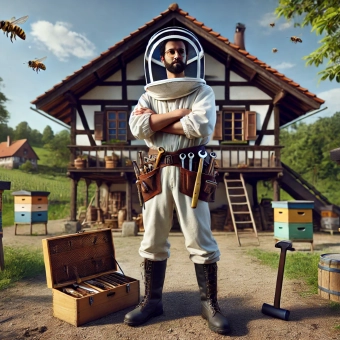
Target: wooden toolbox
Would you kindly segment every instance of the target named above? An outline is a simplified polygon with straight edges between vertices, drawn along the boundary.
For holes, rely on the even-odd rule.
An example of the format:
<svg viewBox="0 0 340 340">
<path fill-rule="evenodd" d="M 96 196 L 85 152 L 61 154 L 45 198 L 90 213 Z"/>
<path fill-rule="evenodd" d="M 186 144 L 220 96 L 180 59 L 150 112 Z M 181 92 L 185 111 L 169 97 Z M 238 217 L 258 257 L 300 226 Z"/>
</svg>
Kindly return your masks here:
<svg viewBox="0 0 340 340">
<path fill-rule="evenodd" d="M 111 229 L 103 229 L 97 231 L 85 232 L 54 237 L 42 240 L 47 283 L 48 288 L 52 288 L 53 296 L 53 315 L 58 318 L 74 325 L 78 326 L 139 303 L 139 280 L 126 276 L 117 270 L 117 265 Z"/>
</svg>

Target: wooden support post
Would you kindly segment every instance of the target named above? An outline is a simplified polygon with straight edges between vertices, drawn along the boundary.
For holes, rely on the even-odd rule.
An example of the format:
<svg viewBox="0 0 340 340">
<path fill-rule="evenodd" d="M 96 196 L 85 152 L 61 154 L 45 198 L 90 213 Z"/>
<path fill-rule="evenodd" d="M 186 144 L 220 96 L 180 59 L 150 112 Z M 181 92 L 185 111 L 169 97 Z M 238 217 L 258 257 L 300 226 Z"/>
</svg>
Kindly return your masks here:
<svg viewBox="0 0 340 340">
<path fill-rule="evenodd" d="M 277 179 L 274 179 L 273 184 L 273 200 L 276 201 L 280 201 L 280 189 L 279 184 Z"/>
<path fill-rule="evenodd" d="M 98 180 L 96 180 L 96 186 L 95 202 L 95 206 L 97 209 L 97 222 L 101 222 L 102 220 L 101 216 L 100 201 L 100 187 L 102 183 L 102 181 Z"/>
<path fill-rule="evenodd" d="M 126 198 L 125 203 L 127 211 L 126 220 L 128 221 L 132 221 L 132 205 L 131 196 L 132 188 L 131 181 L 128 180 L 130 179 L 126 179 Z"/>
<path fill-rule="evenodd" d="M 70 212 L 70 220 L 72 221 L 76 221 L 77 207 L 77 190 L 78 180 L 73 178 L 71 178 L 71 193 Z"/>
<path fill-rule="evenodd" d="M 89 194 L 88 190 L 89 192 L 89 187 L 91 184 L 91 180 L 89 179 L 85 179 L 86 186 L 85 199 L 85 207 L 87 208 L 89 203 L 88 194 Z"/>
<path fill-rule="evenodd" d="M 278 104 L 277 104 L 275 105 L 274 106 L 274 145 L 279 145 L 280 129 L 280 109 Z"/>
</svg>

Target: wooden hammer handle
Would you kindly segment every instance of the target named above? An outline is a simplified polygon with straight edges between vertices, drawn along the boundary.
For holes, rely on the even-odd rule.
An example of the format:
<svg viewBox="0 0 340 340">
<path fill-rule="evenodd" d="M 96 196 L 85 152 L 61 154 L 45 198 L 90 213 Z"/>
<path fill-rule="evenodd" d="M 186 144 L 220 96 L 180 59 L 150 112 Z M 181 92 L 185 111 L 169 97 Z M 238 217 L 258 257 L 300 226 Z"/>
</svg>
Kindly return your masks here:
<svg viewBox="0 0 340 340">
<path fill-rule="evenodd" d="M 191 206 L 192 208 L 196 208 L 197 206 L 199 194 L 201 186 L 201 178 L 203 167 L 203 158 L 200 158 L 198 169 L 195 182 L 193 195 L 192 198 L 192 202 Z"/>
</svg>

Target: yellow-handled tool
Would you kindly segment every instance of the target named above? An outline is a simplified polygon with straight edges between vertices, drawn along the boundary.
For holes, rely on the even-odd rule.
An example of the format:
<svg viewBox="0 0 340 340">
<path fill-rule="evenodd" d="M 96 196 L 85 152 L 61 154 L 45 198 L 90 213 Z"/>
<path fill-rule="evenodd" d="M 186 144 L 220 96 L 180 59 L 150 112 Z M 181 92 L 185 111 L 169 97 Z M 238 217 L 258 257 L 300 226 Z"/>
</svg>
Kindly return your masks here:
<svg viewBox="0 0 340 340">
<path fill-rule="evenodd" d="M 203 167 L 204 158 L 207 156 L 207 152 L 205 150 L 204 155 L 200 150 L 198 153 L 198 154 L 200 158 L 198 169 L 195 182 L 193 194 L 192 198 L 192 202 L 191 206 L 192 208 L 196 208 L 197 207 L 198 199 L 200 191 L 201 185 L 201 178 Z"/>
<path fill-rule="evenodd" d="M 154 168 L 155 170 L 158 166 L 161 159 L 162 154 L 166 151 L 165 150 L 163 147 L 159 147 L 158 149 L 158 153 L 154 166 Z"/>
</svg>

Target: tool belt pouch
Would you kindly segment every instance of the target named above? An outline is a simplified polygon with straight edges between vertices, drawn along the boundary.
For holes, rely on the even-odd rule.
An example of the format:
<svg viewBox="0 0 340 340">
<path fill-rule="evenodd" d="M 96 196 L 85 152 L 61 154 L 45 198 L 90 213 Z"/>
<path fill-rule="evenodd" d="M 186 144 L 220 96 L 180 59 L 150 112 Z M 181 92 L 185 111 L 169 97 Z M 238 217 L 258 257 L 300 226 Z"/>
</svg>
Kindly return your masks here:
<svg viewBox="0 0 340 340">
<path fill-rule="evenodd" d="M 201 180 L 201 184 L 200 191 L 198 199 L 207 202 L 214 202 L 215 196 L 215 192 L 217 187 L 217 183 L 214 176 L 202 173 Z M 194 196 L 193 195 L 197 172 L 191 171 L 181 167 L 180 170 L 180 192 L 190 197 Z"/>
<path fill-rule="evenodd" d="M 144 202 L 146 202 L 155 196 L 162 192 L 161 181 L 161 168 L 159 167 L 145 174 L 140 174 L 139 178 L 140 182 L 140 186 Z"/>
</svg>

